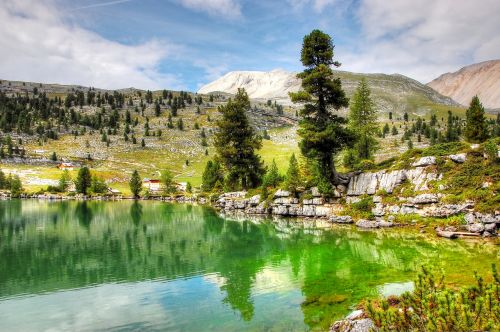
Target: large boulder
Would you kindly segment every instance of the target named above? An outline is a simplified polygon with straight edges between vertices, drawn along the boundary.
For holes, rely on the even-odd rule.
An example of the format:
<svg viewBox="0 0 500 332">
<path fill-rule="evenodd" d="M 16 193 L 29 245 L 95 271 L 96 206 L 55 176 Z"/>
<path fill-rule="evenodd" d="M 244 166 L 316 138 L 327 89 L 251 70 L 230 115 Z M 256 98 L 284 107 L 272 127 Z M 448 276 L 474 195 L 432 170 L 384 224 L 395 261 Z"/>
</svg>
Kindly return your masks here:
<svg viewBox="0 0 500 332">
<path fill-rule="evenodd" d="M 483 224 L 479 223 L 475 223 L 471 224 L 466 226 L 466 227 L 469 232 L 474 233 L 481 233 L 485 230 L 485 226 Z"/>
<path fill-rule="evenodd" d="M 433 156 L 425 156 L 427 157 L 422 157 L 411 165 L 414 167 L 424 167 L 437 164 L 436 163 L 436 158 Z"/>
</svg>

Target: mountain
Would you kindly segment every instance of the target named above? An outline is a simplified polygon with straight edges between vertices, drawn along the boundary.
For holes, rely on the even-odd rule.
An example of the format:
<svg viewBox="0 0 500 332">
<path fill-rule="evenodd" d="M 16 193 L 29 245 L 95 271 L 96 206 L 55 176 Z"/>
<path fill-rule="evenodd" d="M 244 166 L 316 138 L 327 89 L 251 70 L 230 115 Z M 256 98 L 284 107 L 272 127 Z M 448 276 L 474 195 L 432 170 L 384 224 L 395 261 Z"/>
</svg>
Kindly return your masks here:
<svg viewBox="0 0 500 332">
<path fill-rule="evenodd" d="M 390 111 L 398 113 L 405 112 L 411 112 L 421 114 L 425 113 L 429 110 L 436 109 L 436 105 L 454 106 L 458 105 L 451 98 L 443 96 L 429 87 L 417 81 L 402 75 L 396 74 L 389 75 L 383 74 L 362 74 L 343 71 L 335 71 L 335 75 L 341 79 L 343 87 L 348 96 L 352 96 L 360 80 L 364 77 L 371 88 L 375 103 L 378 109 L 386 112 Z M 296 77 L 296 73 L 282 70 L 274 70 L 269 72 L 255 71 L 236 71 L 230 72 L 218 79 L 200 88 L 198 93 L 207 94 L 215 92 L 236 93 L 238 88 L 244 88 L 252 99 L 272 99 L 284 104 L 291 104 L 288 93 L 298 91 L 301 85 L 300 80 Z"/>
<path fill-rule="evenodd" d="M 484 107 L 491 109 L 495 109 L 500 108 L 500 60 L 492 60 L 466 66 L 455 72 L 443 74 L 429 83 L 427 85 L 442 94 L 450 97 L 457 102 L 467 107 L 473 96 L 478 95 Z"/>
</svg>

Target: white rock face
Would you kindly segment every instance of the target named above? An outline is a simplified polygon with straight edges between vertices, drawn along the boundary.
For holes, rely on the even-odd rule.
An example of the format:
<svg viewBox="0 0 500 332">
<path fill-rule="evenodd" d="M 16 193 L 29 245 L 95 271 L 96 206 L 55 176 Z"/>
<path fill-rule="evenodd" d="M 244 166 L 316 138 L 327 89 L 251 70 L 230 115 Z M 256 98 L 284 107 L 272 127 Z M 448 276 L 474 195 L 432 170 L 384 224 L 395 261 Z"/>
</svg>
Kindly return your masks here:
<svg viewBox="0 0 500 332">
<path fill-rule="evenodd" d="M 457 72 L 444 74 L 427 84 L 429 86 L 443 95 L 450 97 L 457 102 L 467 107 L 474 95 L 478 95 L 483 105 L 487 108 L 500 108 L 500 60 L 493 60 L 479 63 L 464 67 Z"/>
</svg>

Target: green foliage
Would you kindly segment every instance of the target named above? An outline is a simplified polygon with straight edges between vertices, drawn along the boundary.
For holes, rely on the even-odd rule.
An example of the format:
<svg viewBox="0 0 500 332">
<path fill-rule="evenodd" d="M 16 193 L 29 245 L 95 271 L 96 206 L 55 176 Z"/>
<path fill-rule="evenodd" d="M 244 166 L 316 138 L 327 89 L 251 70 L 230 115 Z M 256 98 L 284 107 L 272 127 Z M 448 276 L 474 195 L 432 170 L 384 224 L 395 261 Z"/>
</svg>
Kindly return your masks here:
<svg viewBox="0 0 500 332">
<path fill-rule="evenodd" d="M 363 196 L 358 202 L 352 203 L 346 206 L 343 211 L 343 214 L 351 216 L 356 219 L 362 218 L 367 219 L 372 219 L 375 217 L 371 211 L 375 204 L 374 204 L 372 196 Z"/>
<path fill-rule="evenodd" d="M 451 154 L 455 154 L 463 151 L 467 149 L 468 147 L 469 146 L 465 143 L 461 142 L 451 142 L 447 143 L 442 143 L 431 146 L 422 150 L 422 156 L 446 156 Z"/>
<path fill-rule="evenodd" d="M 319 175 L 318 180 L 326 191 L 330 191 L 331 183 L 336 183 L 345 180 L 335 171 L 334 156 L 344 148 L 352 146 L 355 138 L 351 130 L 345 128 L 346 120 L 338 114 L 334 114 L 332 110 L 337 111 L 341 108 L 348 106 L 348 99 L 345 95 L 339 78 L 334 78 L 331 66 L 341 66 L 338 62 L 333 60 L 333 44 L 330 36 L 318 30 L 313 30 L 310 34 L 305 36 L 301 53 L 301 61 L 306 68 L 302 73 L 298 74 L 298 78 L 302 79 L 302 90 L 297 93 L 289 93 L 293 102 L 306 103 L 300 113 L 302 118 L 299 123 L 298 133 L 301 138 L 299 145 L 304 156 L 318 163 Z"/>
<path fill-rule="evenodd" d="M 134 170 L 132 174 L 131 178 L 129 182 L 129 186 L 133 196 L 135 198 L 139 197 L 142 187 L 142 181 L 137 170 Z"/>
<path fill-rule="evenodd" d="M 18 175 L 14 175 L 10 180 L 10 186 L 11 196 L 14 198 L 20 197 L 21 194 L 23 190 L 22 183 Z"/>
<path fill-rule="evenodd" d="M 57 157 L 56 152 L 53 152 L 51 156 L 51 160 L 53 161 L 57 161 Z"/>
<path fill-rule="evenodd" d="M 279 172 L 278 168 L 274 159 L 273 160 L 271 166 L 268 170 L 263 179 L 263 186 L 278 187 L 278 186 L 281 182 L 283 179 Z"/>
<path fill-rule="evenodd" d="M 367 303 L 365 310 L 378 328 L 383 331 L 393 330 L 398 331 L 496 331 L 500 329 L 500 280 L 494 263 L 492 266 L 493 276 L 490 282 L 486 282 L 481 276 L 475 274 L 476 284 L 468 287 L 463 287 L 457 290 L 449 287 L 445 284 L 445 279 L 443 273 L 436 273 L 422 266 L 415 283 L 415 289 L 411 292 L 404 293 L 400 296 Z"/>
<path fill-rule="evenodd" d="M 108 187 L 104 180 L 103 179 L 96 176 L 92 176 L 91 182 L 90 191 L 95 194 L 103 194 L 107 192 L 108 191 Z"/>
<path fill-rule="evenodd" d="M 497 144 L 494 139 L 489 139 L 484 145 L 484 150 L 490 161 L 490 162 L 494 163 L 494 162 L 498 161 L 498 148 Z"/>
<path fill-rule="evenodd" d="M 286 190 L 290 192 L 292 195 L 296 195 L 298 189 L 301 185 L 301 176 L 298 162 L 294 153 L 290 158 L 288 169 L 286 175 L 285 186 Z"/>
<path fill-rule="evenodd" d="M 92 179 L 91 176 L 90 170 L 85 166 L 81 168 L 80 169 L 78 173 L 77 178 L 75 182 L 76 191 L 81 194 L 86 195 L 89 188 L 90 188 Z"/>
<path fill-rule="evenodd" d="M 262 144 L 261 139 L 250 125 L 246 113 L 250 108 L 250 102 L 247 94 L 243 89 L 239 89 L 234 99 L 229 101 L 226 105 L 220 106 L 218 110 L 222 114 L 222 118 L 217 121 L 218 131 L 215 135 L 214 144 L 219 158 L 226 171 L 225 186 L 231 190 L 239 188 L 254 188 L 260 184 L 264 170 L 263 164 L 260 158 L 255 151 L 261 148 Z"/>
<path fill-rule="evenodd" d="M 62 192 L 66 192 L 67 191 L 72 180 L 68 170 L 64 170 L 61 175 L 59 179 L 58 189 Z"/>
<path fill-rule="evenodd" d="M 350 104 L 349 121 L 349 126 L 355 133 L 357 137 L 357 141 L 354 146 L 358 159 L 371 159 L 378 145 L 378 143 L 374 136 L 377 130 L 377 116 L 373 101 L 370 96 L 371 93 L 364 77 L 360 82 L 354 94 Z"/>
<path fill-rule="evenodd" d="M 466 125 L 464 133 L 467 141 L 472 142 L 479 143 L 485 141 L 488 137 L 488 128 L 487 126 L 484 108 L 480 102 L 479 98 L 476 95 L 472 100 L 469 107 L 466 112 Z"/>
<path fill-rule="evenodd" d="M 163 187 L 163 191 L 165 194 L 169 194 L 174 193 L 176 189 L 174 181 L 174 177 L 172 173 L 167 169 L 166 169 L 162 171 L 161 170 L 160 180 Z"/>
<path fill-rule="evenodd" d="M 202 176 L 202 184 L 201 188 L 203 192 L 209 192 L 213 190 L 217 182 L 222 183 L 224 179 L 222 168 L 218 160 L 214 160 L 216 161 L 209 160 L 206 165 L 205 169 Z"/>
</svg>

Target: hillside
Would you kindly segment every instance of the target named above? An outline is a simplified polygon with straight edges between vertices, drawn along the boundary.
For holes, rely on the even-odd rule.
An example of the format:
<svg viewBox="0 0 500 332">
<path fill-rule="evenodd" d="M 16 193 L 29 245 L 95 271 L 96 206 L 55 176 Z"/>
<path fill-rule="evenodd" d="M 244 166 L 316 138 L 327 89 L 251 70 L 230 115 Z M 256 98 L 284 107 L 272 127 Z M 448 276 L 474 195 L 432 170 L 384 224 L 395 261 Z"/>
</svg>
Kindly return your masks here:
<svg viewBox="0 0 500 332">
<path fill-rule="evenodd" d="M 384 74 L 363 74 L 340 71 L 334 73 L 339 77 L 348 96 L 352 95 L 359 81 L 364 77 L 367 81 L 372 91 L 373 97 L 379 111 L 383 113 L 392 112 L 398 114 L 406 112 L 418 115 L 424 115 L 431 111 L 439 111 L 445 109 L 456 109 L 457 104 L 453 100 L 438 93 L 431 88 L 417 81 L 399 74 L 388 75 Z M 238 71 L 230 72 L 218 79 L 200 88 L 198 92 L 204 94 L 215 92 L 235 93 L 238 88 L 245 88 L 251 98 L 264 100 L 269 99 L 285 104 L 291 104 L 287 93 L 298 91 L 301 83 L 294 73 L 281 70 L 274 70 L 269 72 L 249 71 Z"/>
<path fill-rule="evenodd" d="M 427 84 L 431 88 L 465 106 L 469 104 L 473 96 L 478 95 L 482 103 L 486 108 L 493 109 L 500 109 L 500 60 L 492 60 L 466 66 L 455 72 L 451 73 L 445 73 Z"/>
</svg>

